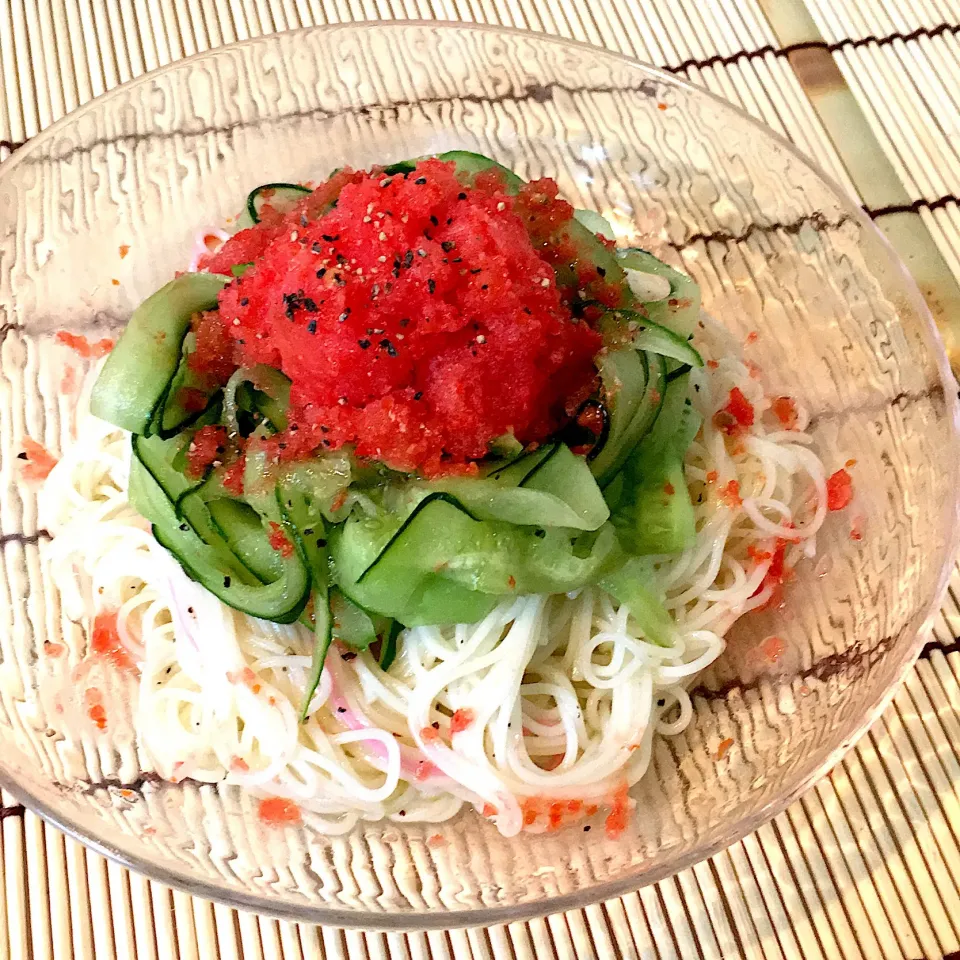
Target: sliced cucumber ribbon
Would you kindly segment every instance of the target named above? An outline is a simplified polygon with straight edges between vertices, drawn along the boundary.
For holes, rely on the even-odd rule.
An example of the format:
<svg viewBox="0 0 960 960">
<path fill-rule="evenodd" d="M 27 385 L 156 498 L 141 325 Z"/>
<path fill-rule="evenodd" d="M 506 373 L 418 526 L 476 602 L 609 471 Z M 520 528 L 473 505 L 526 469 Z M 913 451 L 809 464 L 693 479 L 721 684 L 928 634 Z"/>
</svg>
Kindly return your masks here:
<svg viewBox="0 0 960 960">
<path fill-rule="evenodd" d="M 146 433 L 158 410 L 162 405 L 181 364 L 183 343 L 195 313 L 217 307 L 217 296 L 230 279 L 213 274 L 187 273 L 173 280 L 144 301 L 133 313 L 127 326 L 106 360 L 91 394 L 91 413 L 133 433 Z"/>
</svg>

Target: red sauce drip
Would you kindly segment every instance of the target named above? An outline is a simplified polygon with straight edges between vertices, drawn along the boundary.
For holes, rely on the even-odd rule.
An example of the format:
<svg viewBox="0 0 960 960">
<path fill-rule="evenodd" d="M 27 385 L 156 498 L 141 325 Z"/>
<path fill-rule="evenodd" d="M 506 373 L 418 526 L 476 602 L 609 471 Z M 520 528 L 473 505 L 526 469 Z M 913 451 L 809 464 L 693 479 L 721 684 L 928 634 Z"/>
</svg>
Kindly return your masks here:
<svg viewBox="0 0 960 960">
<path fill-rule="evenodd" d="M 729 750 L 734 744 L 734 740 L 731 738 L 726 738 L 719 743 L 715 756 L 716 760 L 719 761 L 723 759 Z"/>
<path fill-rule="evenodd" d="M 839 469 L 827 479 L 827 506 L 830 511 L 837 511 L 843 509 L 849 505 L 853 498 L 852 479 L 846 469 Z"/>
<path fill-rule="evenodd" d="M 739 482 L 736 480 L 731 480 L 718 490 L 718 496 L 721 502 L 732 508 L 736 508 L 742 505 L 742 500 L 740 493 Z"/>
<path fill-rule="evenodd" d="M 258 816 L 263 823 L 273 826 L 294 825 L 302 823 L 302 815 L 300 807 L 293 801 L 285 798 L 271 797 L 260 801 L 258 808 Z"/>
<path fill-rule="evenodd" d="M 222 482 L 225 489 L 236 496 L 241 496 L 244 491 L 243 483 L 245 467 L 245 457 L 241 456 L 236 460 L 225 470 L 222 478 Z"/>
<path fill-rule="evenodd" d="M 239 365 L 235 357 L 235 343 L 229 336 L 217 311 L 210 311 L 194 316 L 192 326 L 196 341 L 195 347 L 187 359 L 188 366 L 196 374 L 211 388 L 224 385 Z M 207 401 L 204 394 L 204 406 Z"/>
<path fill-rule="evenodd" d="M 451 735 L 455 735 L 467 729 L 474 722 L 475 718 L 474 712 L 469 709 L 457 709 L 454 713 L 451 719 L 450 728 Z"/>
<path fill-rule="evenodd" d="M 45 479 L 56 465 L 58 461 L 44 446 L 26 435 L 23 439 L 24 456 L 21 458 L 26 460 L 21 469 L 22 474 L 26 480 L 40 481 Z"/>
<path fill-rule="evenodd" d="M 759 645 L 758 649 L 761 657 L 770 664 L 774 664 L 778 662 L 786 651 L 786 643 L 780 636 L 767 636 Z"/>
<path fill-rule="evenodd" d="M 134 669 L 135 663 L 121 641 L 117 627 L 117 613 L 104 611 L 97 614 L 94 620 L 91 636 L 90 645 L 91 651 L 96 655 L 102 657 L 120 669 Z"/>
<path fill-rule="evenodd" d="M 714 425 L 728 435 L 733 436 L 743 432 L 754 423 L 755 417 L 754 407 L 738 387 L 733 387 L 730 392 L 727 404 L 715 414 L 713 419 Z"/>
<path fill-rule="evenodd" d="M 788 430 L 793 430 L 796 426 L 798 418 L 798 413 L 795 401 L 791 397 L 782 396 L 776 398 L 772 401 L 771 408 L 774 414 L 778 419 L 784 428 Z"/>
<path fill-rule="evenodd" d="M 616 839 L 622 834 L 626 827 L 630 807 L 627 787 L 625 783 L 614 794 L 611 810 L 606 819 L 605 827 L 607 838 Z"/>
<path fill-rule="evenodd" d="M 768 600 L 760 609 L 768 609 L 780 607 L 783 599 L 783 586 L 792 576 L 793 571 L 785 565 L 785 550 L 789 541 L 779 538 L 775 542 L 772 555 L 767 552 L 757 552 L 758 562 L 767 559 L 771 559 L 770 565 L 760 585 L 752 596 L 757 596 L 767 588 L 771 588 L 771 594 Z"/>
<path fill-rule="evenodd" d="M 107 715 L 105 709 L 102 704 L 102 693 L 98 688 L 92 687 L 85 691 L 84 701 L 87 711 L 88 716 L 98 729 L 102 730 L 106 728 L 107 724 Z"/>
<path fill-rule="evenodd" d="M 92 358 L 96 359 L 104 356 L 111 351 L 114 345 L 114 340 L 105 337 L 92 344 L 85 336 L 62 330 L 56 334 L 57 341 L 72 349 L 80 356 L 84 358 Z"/>
<path fill-rule="evenodd" d="M 294 552 L 294 545 L 287 536 L 282 527 L 277 523 L 271 520 L 270 525 L 271 532 L 268 539 L 271 547 L 280 553 L 282 557 L 287 558 L 291 557 Z"/>
<path fill-rule="evenodd" d="M 187 452 L 187 475 L 193 478 L 202 477 L 208 469 L 222 459 L 226 451 L 227 439 L 227 432 L 225 427 L 217 425 L 207 425 L 196 431 L 189 445 Z"/>
</svg>

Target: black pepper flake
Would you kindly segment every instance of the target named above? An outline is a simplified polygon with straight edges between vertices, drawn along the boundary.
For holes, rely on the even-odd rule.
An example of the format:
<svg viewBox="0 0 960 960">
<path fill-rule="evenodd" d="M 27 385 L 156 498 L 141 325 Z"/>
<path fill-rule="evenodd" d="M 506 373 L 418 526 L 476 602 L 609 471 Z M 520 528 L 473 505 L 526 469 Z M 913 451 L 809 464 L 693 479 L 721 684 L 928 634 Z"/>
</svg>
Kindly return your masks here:
<svg viewBox="0 0 960 960">
<path fill-rule="evenodd" d="M 334 282 L 339 286 L 345 286 L 345 281 L 340 274 L 334 274 Z"/>
<path fill-rule="evenodd" d="M 597 265 L 596 270 L 598 274 L 601 278 L 606 276 L 606 269 L 602 267 Z"/>
<path fill-rule="evenodd" d="M 402 265 L 406 268 L 411 268 L 414 258 L 412 250 L 409 250 L 405 253 Z"/>
<path fill-rule="evenodd" d="M 182 523 L 179 525 L 179 529 L 185 532 L 189 530 L 190 528 L 188 524 L 186 523 Z"/>
<path fill-rule="evenodd" d="M 469 271 L 473 276 L 482 272 L 482 268 L 474 268 Z"/>
<path fill-rule="evenodd" d="M 591 826 L 586 824 L 583 828 L 583 832 L 590 832 L 591 828 Z"/>
<path fill-rule="evenodd" d="M 455 248 L 456 244 L 454 241 L 442 241 L 441 246 L 444 252 L 449 252 Z"/>
<path fill-rule="evenodd" d="M 281 441 L 278 444 L 279 449 L 284 450 L 287 448 L 287 444 L 285 442 Z M 288 504 L 288 506 L 292 506 L 292 504 Z"/>
<path fill-rule="evenodd" d="M 488 284 L 482 284 L 481 286 L 481 290 L 485 290 L 484 291 L 488 289 Z"/>
<path fill-rule="evenodd" d="M 325 548 L 327 545 L 327 541 L 322 538 L 318 538 L 316 542 L 318 548 L 321 549 Z"/>
<path fill-rule="evenodd" d="M 341 706 L 337 708 L 337 712 L 340 713 L 345 713 L 346 711 L 346 707 Z"/>
<path fill-rule="evenodd" d="M 317 323 L 316 319 L 311 319 L 308 323 L 306 327 L 308 333 L 312 335 L 316 334 L 317 327 Z"/>
<path fill-rule="evenodd" d="M 316 271 L 316 278 L 321 279 L 326 275 L 326 268 L 321 268 Z"/>
<path fill-rule="evenodd" d="M 460 192 L 458 195 L 457 199 L 462 201 L 463 200 L 467 199 L 467 194 L 464 192 Z"/>
<path fill-rule="evenodd" d="M 423 395 L 422 391 L 416 391 L 413 400 L 418 401 L 422 399 Z"/>
<path fill-rule="evenodd" d="M 28 456 L 26 452 L 24 451 L 21 452 L 17 454 L 17 458 L 25 461 L 28 460 Z"/>
<path fill-rule="evenodd" d="M 446 221 L 446 225 L 451 225 L 453 221 L 453 219 L 452 218 L 448 218 Z"/>
<path fill-rule="evenodd" d="M 542 539 L 546 537 L 546 531 L 543 529 L 537 529 L 534 533 L 536 537 Z"/>
<path fill-rule="evenodd" d="M 341 657 L 342 660 L 348 662 L 355 660 L 357 656 L 356 652 L 349 651 L 342 654 Z"/>
<path fill-rule="evenodd" d="M 526 306 L 523 307 L 523 312 L 528 315 L 532 315 L 532 312 L 530 308 Z"/>
<path fill-rule="evenodd" d="M 303 531 L 303 535 L 306 536 L 312 536 L 314 531 L 313 528 L 305 528 Z"/>
<path fill-rule="evenodd" d="M 430 278 L 427 282 L 428 290 L 429 294 L 433 295 L 435 291 L 436 284 L 434 279 Z"/>
<path fill-rule="evenodd" d="M 249 299 L 245 297 L 241 298 L 239 302 L 240 306 L 244 307 L 248 305 L 249 303 Z"/>
<path fill-rule="evenodd" d="M 223 579 L 223 584 L 224 588 L 229 588 L 231 584 L 231 580 L 230 576 L 225 576 Z"/>
<path fill-rule="evenodd" d="M 419 185 L 423 185 L 427 183 L 426 177 L 421 176 L 414 180 L 414 184 Z"/>
<path fill-rule="evenodd" d="M 365 350 L 369 348 L 371 343 L 369 339 L 358 339 L 358 345 L 361 349 Z"/>
<path fill-rule="evenodd" d="M 404 810 L 400 810 L 398 814 L 398 815 L 402 817 L 406 816 L 406 811 Z"/>
<path fill-rule="evenodd" d="M 410 322 L 410 318 L 401 318 L 399 321 L 399 325 L 404 328 L 408 326 Z"/>
<path fill-rule="evenodd" d="M 302 302 L 303 307 L 309 312 L 313 313 L 317 312 L 317 306 L 315 302 L 312 298 L 305 298 Z"/>
<path fill-rule="evenodd" d="M 303 227 L 307 227 L 309 222 L 305 214 L 301 213 L 300 218 L 300 225 Z"/>
<path fill-rule="evenodd" d="M 322 239 L 326 242 L 330 243 L 335 242 L 341 238 L 339 234 L 330 235 L 328 234 L 322 234 Z"/>
<path fill-rule="evenodd" d="M 430 215 L 430 222 L 435 226 L 439 226 L 439 222 L 438 218 L 434 215 Z"/>
<path fill-rule="evenodd" d="M 386 350 L 387 354 L 391 357 L 396 357 L 398 352 L 389 339 L 384 338 L 379 343 L 380 347 Z"/>
<path fill-rule="evenodd" d="M 321 254 L 321 246 L 319 241 L 314 241 L 311 246 L 311 252 L 315 254 Z"/>
<path fill-rule="evenodd" d="M 436 730 L 439 730 L 440 726 L 439 721 L 435 721 L 431 723 L 431 727 Z"/>
</svg>

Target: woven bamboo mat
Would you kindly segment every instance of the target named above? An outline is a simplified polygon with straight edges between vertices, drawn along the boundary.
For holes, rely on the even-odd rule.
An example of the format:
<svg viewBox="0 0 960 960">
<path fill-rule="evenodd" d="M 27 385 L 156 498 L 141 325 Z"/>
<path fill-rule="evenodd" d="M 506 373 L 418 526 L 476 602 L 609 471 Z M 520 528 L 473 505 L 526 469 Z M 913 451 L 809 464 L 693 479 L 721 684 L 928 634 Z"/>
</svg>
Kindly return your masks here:
<svg viewBox="0 0 960 960">
<path fill-rule="evenodd" d="M 0 958 L 191 958 L 403 960 L 589 960 L 593 958 L 763 958 L 767 960 L 960 958 L 960 642 L 960 569 L 925 653 L 886 714 L 831 775 L 771 823 L 717 856 L 657 885 L 592 908 L 507 927 L 408 935 L 358 932 L 293 924 L 241 914 L 145 880 L 93 854 L 0 794 Z M 415 17 L 499 23 L 552 33 L 605 46 L 675 71 L 739 105 L 798 144 L 864 204 L 910 266 L 944 333 L 956 370 L 960 362 L 960 0 L 0 0 L 0 161 L 44 127 L 92 97 L 142 72 L 207 48 L 272 31 L 328 22 Z"/>
</svg>

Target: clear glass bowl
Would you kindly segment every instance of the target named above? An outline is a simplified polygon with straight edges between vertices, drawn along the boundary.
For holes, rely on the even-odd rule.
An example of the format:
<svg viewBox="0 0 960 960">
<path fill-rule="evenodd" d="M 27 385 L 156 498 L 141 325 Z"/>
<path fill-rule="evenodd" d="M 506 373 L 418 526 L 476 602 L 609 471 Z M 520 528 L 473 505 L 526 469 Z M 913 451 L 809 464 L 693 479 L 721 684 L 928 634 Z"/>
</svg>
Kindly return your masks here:
<svg viewBox="0 0 960 960">
<path fill-rule="evenodd" d="M 511 920 L 597 901 L 668 875 L 730 844 L 774 815 L 828 769 L 876 717 L 917 653 L 956 549 L 957 397 L 930 317 L 906 271 L 855 203 L 784 141 L 731 106 L 672 77 L 600 50 L 520 32 L 439 24 L 342 25 L 271 36 L 190 58 L 110 92 L 40 135 L 0 170 L 0 556 L 0 782 L 42 815 L 95 848 L 155 878 L 240 907 L 315 922 L 373 927 L 438 927 Z M 52 334 L 64 328 L 96 338 L 118 330 L 136 304 L 186 264 L 198 230 L 224 222 L 258 182 L 319 178 L 338 165 L 364 166 L 457 147 L 488 153 L 524 175 L 556 177 L 565 196 L 612 219 L 622 241 L 650 248 L 698 278 L 707 310 L 740 336 L 759 332 L 750 354 L 776 387 L 809 406 L 817 447 L 831 471 L 853 458 L 856 505 L 829 520 L 817 560 L 800 567 L 782 613 L 748 617 L 731 633 L 729 650 L 695 697 L 695 718 L 683 736 L 656 742 L 651 771 L 636 789 L 637 829 L 612 842 L 601 828 L 505 839 L 471 811 L 444 825 L 369 823 L 340 838 L 321 837 L 304 828 L 263 828 L 250 798 L 235 787 L 163 782 L 145 766 L 132 725 L 136 687 L 110 686 L 110 728 L 102 733 L 52 707 L 55 692 L 70 686 L 87 647 L 81 628 L 65 619 L 42 562 L 44 534 L 37 529 L 36 487 L 23 479 L 17 455 L 27 434 L 57 451 L 69 441 L 75 396 L 63 389 L 64 364 L 78 361 Z M 774 665 L 757 655 L 757 643 L 776 632 L 787 649 Z M 44 643 L 66 643 L 66 656 L 50 657 Z"/>
</svg>

